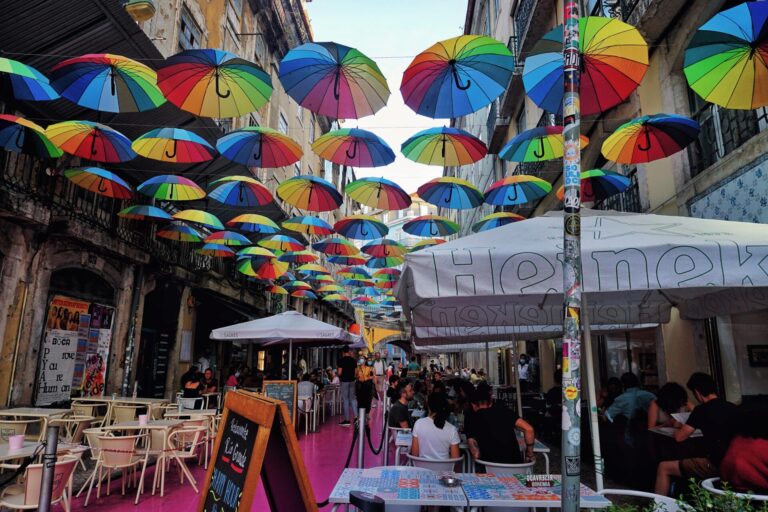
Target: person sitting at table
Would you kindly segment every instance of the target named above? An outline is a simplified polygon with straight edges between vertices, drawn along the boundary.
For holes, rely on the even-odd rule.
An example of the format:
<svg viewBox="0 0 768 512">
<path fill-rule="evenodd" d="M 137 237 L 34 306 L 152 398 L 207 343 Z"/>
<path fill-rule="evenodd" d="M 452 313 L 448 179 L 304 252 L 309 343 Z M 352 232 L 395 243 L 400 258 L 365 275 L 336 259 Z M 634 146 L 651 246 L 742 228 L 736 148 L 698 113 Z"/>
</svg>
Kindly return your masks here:
<svg viewBox="0 0 768 512">
<path fill-rule="evenodd" d="M 630 422 L 639 415 L 646 415 L 651 401 L 655 399 L 653 393 L 640 389 L 640 382 L 637 376 L 631 372 L 627 372 L 621 376 L 621 381 L 624 392 L 616 398 L 609 408 L 605 411 L 604 416 L 608 421 L 613 422 L 619 416 L 623 416 Z"/>
<path fill-rule="evenodd" d="M 182 390 L 186 388 L 186 384 L 197 376 L 198 372 L 198 368 L 195 364 L 189 368 L 189 370 L 183 374 L 180 379 L 180 382 Z"/>
<path fill-rule="evenodd" d="M 413 393 L 410 399 L 409 408 L 422 411 L 426 410 L 427 406 L 427 400 L 426 396 L 424 392 L 425 386 L 423 381 L 418 380 L 413 383 Z"/>
<path fill-rule="evenodd" d="M 394 403 L 399 397 L 399 395 L 397 391 L 398 385 L 401 379 L 399 375 L 393 374 L 388 381 L 388 387 L 385 395 L 389 398 L 390 402 Z"/>
<path fill-rule="evenodd" d="M 669 382 L 660 388 L 655 399 L 651 401 L 648 410 L 648 414 L 647 425 L 649 429 L 659 426 L 664 427 L 670 427 L 674 425 L 676 421 L 671 414 L 690 412 L 694 406 L 689 402 L 687 394 L 685 390 L 680 384 L 673 382 Z"/>
<path fill-rule="evenodd" d="M 412 430 L 413 436 L 410 455 L 437 460 L 451 459 L 460 457 L 459 443 L 460 437 L 456 427 L 447 422 L 449 412 L 447 400 L 443 393 L 432 393 L 428 398 L 428 416 L 417 420 Z"/>
<path fill-rule="evenodd" d="M 502 406 L 492 406 L 490 394 L 483 390 L 476 390 L 470 398 L 474 413 L 471 423 L 466 433 L 469 450 L 475 460 L 479 459 L 490 462 L 509 464 L 518 464 L 532 461 L 534 457 L 535 432 L 533 427 L 509 408 Z M 515 430 L 521 431 L 524 435 L 526 450 L 524 460 Z M 507 427 L 514 426 L 513 430 Z"/>
<path fill-rule="evenodd" d="M 230 367 L 227 378 L 225 382 L 225 386 L 234 388 L 238 386 L 238 381 L 239 373 L 236 367 Z"/>
<path fill-rule="evenodd" d="M 688 439 L 698 428 L 701 432 L 708 456 L 687 459 L 663 461 L 658 464 L 656 475 L 655 492 L 665 496 L 669 494 L 672 478 L 677 478 L 702 480 L 713 477 L 719 476 L 718 468 L 737 430 L 738 414 L 738 407 L 718 396 L 714 379 L 709 375 L 698 372 L 691 375 L 687 383 L 688 388 L 699 403 L 693 410 L 686 424 L 679 424 L 673 438 L 679 443 Z"/>
<path fill-rule="evenodd" d="M 618 396 L 622 393 L 621 381 L 615 377 L 610 377 L 607 381 L 601 388 L 596 398 L 596 404 L 601 412 L 605 412 L 613 403 Z"/>
<path fill-rule="evenodd" d="M 318 389 L 317 385 L 311 381 L 311 377 L 309 373 L 304 373 L 300 381 L 297 386 L 297 407 L 304 412 L 311 410 L 314 397 Z"/>
<path fill-rule="evenodd" d="M 218 390 L 218 385 L 211 368 L 207 368 L 204 372 L 201 381 L 202 389 L 202 393 L 216 393 Z"/>
<path fill-rule="evenodd" d="M 721 480 L 729 485 L 734 491 L 752 494 L 768 494 L 768 409 L 764 401 L 757 401 L 739 406 L 738 430 L 722 460 L 719 469 Z"/>
<path fill-rule="evenodd" d="M 408 403 L 414 396 L 413 386 L 406 380 L 401 380 L 398 384 L 396 390 L 398 398 L 393 403 L 389 411 L 388 426 L 394 428 L 411 428 L 410 416 L 410 412 L 408 408 Z"/>
<path fill-rule="evenodd" d="M 183 389 L 183 398 L 193 398 L 191 399 L 201 398 L 201 393 L 203 388 L 201 376 L 199 372 L 186 379 Z M 198 409 L 202 408 L 202 401 L 196 401 L 194 408 Z"/>
</svg>

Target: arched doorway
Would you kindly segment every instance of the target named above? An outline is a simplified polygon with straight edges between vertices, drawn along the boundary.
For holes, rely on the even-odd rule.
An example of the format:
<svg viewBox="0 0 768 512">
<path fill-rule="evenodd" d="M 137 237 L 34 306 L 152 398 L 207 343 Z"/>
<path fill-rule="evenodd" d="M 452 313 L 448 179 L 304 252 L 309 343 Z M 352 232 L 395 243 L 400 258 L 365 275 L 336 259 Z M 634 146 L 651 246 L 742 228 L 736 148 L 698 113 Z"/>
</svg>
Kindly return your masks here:
<svg viewBox="0 0 768 512">
<path fill-rule="evenodd" d="M 137 391 L 139 396 L 161 398 L 165 396 L 166 378 L 168 372 L 169 356 L 172 349 L 176 334 L 182 291 L 179 285 L 166 281 L 159 282 L 154 290 L 145 296 L 142 320 L 141 337 L 139 345 L 138 364 L 136 371 Z"/>
</svg>

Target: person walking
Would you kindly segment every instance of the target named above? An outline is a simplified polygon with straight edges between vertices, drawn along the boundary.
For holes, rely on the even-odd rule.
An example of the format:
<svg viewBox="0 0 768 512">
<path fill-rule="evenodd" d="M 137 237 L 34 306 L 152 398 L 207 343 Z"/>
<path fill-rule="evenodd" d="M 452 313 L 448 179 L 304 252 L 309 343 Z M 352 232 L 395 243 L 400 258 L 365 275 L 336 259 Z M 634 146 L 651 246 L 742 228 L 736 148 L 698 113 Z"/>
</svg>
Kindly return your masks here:
<svg viewBox="0 0 768 512">
<path fill-rule="evenodd" d="M 373 368 L 374 374 L 375 392 L 378 400 L 383 400 L 383 394 L 382 396 L 385 380 L 385 364 L 381 357 L 380 351 L 374 354 Z"/>
<path fill-rule="evenodd" d="M 374 390 L 373 368 L 364 356 L 360 356 L 356 372 L 356 393 L 357 407 L 366 411 L 366 421 L 370 420 L 370 412 Z"/>
<path fill-rule="evenodd" d="M 339 424 L 342 426 L 351 426 L 350 418 L 354 417 L 356 408 L 355 397 L 356 363 L 351 354 L 351 349 L 347 347 L 343 349 L 342 356 L 339 362 L 337 372 L 340 382 L 340 392 L 344 418 Z"/>
</svg>

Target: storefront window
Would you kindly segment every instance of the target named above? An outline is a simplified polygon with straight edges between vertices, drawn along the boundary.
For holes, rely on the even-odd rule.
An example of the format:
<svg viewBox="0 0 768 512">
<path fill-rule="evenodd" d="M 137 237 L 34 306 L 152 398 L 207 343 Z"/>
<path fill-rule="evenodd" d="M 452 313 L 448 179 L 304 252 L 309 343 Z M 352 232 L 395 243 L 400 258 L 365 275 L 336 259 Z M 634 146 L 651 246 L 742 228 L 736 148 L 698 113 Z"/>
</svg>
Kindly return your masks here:
<svg viewBox="0 0 768 512">
<path fill-rule="evenodd" d="M 717 333 L 719 340 L 722 370 L 726 397 L 729 401 L 738 402 L 747 401 L 754 397 L 768 394 L 768 338 L 766 334 L 768 330 L 768 309 L 754 312 L 722 317 L 717 319 Z"/>
<path fill-rule="evenodd" d="M 639 377 L 644 388 L 654 390 L 659 387 L 658 365 L 656 347 L 656 329 L 642 329 L 638 330 L 610 333 L 599 337 L 599 349 L 601 372 L 604 382 L 613 377 L 620 378 L 622 374 L 630 371 Z"/>
</svg>

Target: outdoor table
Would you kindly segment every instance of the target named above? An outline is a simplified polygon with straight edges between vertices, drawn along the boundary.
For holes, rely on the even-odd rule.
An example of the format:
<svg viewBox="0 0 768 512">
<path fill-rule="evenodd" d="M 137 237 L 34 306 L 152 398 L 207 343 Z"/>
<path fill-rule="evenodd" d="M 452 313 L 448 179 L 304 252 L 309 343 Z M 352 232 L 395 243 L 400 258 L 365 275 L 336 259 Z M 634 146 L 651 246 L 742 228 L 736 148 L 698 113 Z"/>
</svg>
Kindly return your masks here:
<svg viewBox="0 0 768 512">
<path fill-rule="evenodd" d="M 204 406 L 203 404 L 204 409 L 209 409 L 209 405 L 211 397 L 219 397 L 220 393 L 216 392 L 211 392 L 209 393 L 202 393 L 201 396 L 204 400 Z M 217 409 L 220 404 L 221 400 L 217 398 Z"/>
<path fill-rule="evenodd" d="M 673 427 L 661 427 L 659 426 L 648 429 L 655 434 L 668 437 L 673 438 L 677 429 Z M 701 431 L 697 429 L 688 438 L 695 438 L 704 437 Z"/>
<path fill-rule="evenodd" d="M 336 511 L 343 504 L 349 504 L 349 495 L 351 491 L 361 491 L 376 495 L 383 499 L 387 505 L 441 506 L 465 508 L 467 504 L 467 499 L 461 487 L 446 487 L 437 482 L 440 475 L 456 476 L 451 472 L 438 473 L 427 469 L 401 466 L 387 466 L 367 469 L 345 469 L 330 494 L 329 503 L 333 504 L 332 511 Z"/>
<path fill-rule="evenodd" d="M 545 474 L 549 474 L 550 463 L 548 454 L 551 452 L 550 448 L 545 444 L 537 439 L 534 439 L 534 445 L 533 452 L 542 454 L 545 460 Z M 526 448 L 524 436 L 521 432 L 517 432 L 517 437 L 521 450 L 525 450 Z"/>
<path fill-rule="evenodd" d="M 200 416 L 215 417 L 218 413 L 218 409 L 187 409 L 180 411 L 168 411 L 164 414 L 166 418 L 174 418 L 194 416 Z"/>
<path fill-rule="evenodd" d="M 88 397 L 79 397 L 75 399 L 79 402 L 90 402 L 107 403 L 107 410 L 105 414 L 105 423 L 108 422 L 111 417 L 112 411 L 112 406 L 115 404 L 142 405 L 147 407 L 147 414 L 151 417 L 153 408 L 161 406 L 170 402 L 166 399 L 162 398 L 132 397 L 128 397 L 118 396 L 113 399 L 111 396 L 92 396 Z"/>
<path fill-rule="evenodd" d="M 40 439 L 42 439 L 47 429 L 48 424 L 51 419 L 63 416 L 71 412 L 71 409 L 59 409 L 30 407 L 18 407 L 16 408 L 0 410 L 0 417 L 27 418 L 40 418 L 42 422 L 40 435 Z"/>
<path fill-rule="evenodd" d="M 20 459 L 22 459 L 33 456 L 38 448 L 42 446 L 42 443 L 33 441 L 25 441 L 21 449 L 13 451 L 9 450 L 9 443 L 0 443 L 0 462 L 5 462 Z M 78 444 L 64 443 L 57 443 L 57 453 L 60 454 L 65 452 L 85 450 L 83 446 Z M 39 456 L 43 454 L 43 450 L 40 450 Z"/>
</svg>

